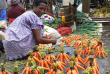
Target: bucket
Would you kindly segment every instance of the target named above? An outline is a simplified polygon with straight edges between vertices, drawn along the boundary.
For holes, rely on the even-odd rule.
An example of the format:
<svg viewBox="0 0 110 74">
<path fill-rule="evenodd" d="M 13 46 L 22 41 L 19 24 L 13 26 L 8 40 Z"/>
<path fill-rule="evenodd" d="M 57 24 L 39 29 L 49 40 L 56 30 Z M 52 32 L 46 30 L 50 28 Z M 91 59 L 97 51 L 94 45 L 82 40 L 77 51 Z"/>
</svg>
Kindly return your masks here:
<svg viewBox="0 0 110 74">
<path fill-rule="evenodd" d="M 60 17 L 64 16 L 64 8 L 58 8 L 58 17 Z"/>
</svg>

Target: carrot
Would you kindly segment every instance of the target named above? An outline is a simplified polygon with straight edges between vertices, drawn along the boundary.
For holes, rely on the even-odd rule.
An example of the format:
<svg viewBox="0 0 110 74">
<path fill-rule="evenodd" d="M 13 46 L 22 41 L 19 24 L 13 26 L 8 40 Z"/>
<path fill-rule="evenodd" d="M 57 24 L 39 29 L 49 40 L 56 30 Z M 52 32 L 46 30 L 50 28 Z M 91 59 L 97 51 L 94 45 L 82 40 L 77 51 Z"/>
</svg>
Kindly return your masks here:
<svg viewBox="0 0 110 74">
<path fill-rule="evenodd" d="M 46 61 L 44 61 L 44 64 L 48 69 L 49 67 Z"/>
<path fill-rule="evenodd" d="M 61 64 L 66 65 L 65 63 L 61 62 Z"/>
<path fill-rule="evenodd" d="M 54 36 L 52 35 L 47 38 L 49 39 L 53 37 Z"/>
<path fill-rule="evenodd" d="M 33 73 L 34 74 L 38 74 L 38 71 L 35 70 Z"/>
<path fill-rule="evenodd" d="M 41 59 L 39 62 L 39 66 L 43 65 L 42 64 Z"/>
<path fill-rule="evenodd" d="M 64 72 L 63 68 L 58 64 L 57 65 L 58 69 L 60 69 Z"/>
<path fill-rule="evenodd" d="M 55 74 L 57 73 L 53 71 L 53 74 Z"/>
<path fill-rule="evenodd" d="M 96 58 L 95 58 L 93 62 L 94 66 L 96 66 L 99 71 L 99 68 Z"/>
<path fill-rule="evenodd" d="M 2 74 L 6 74 L 6 72 L 2 72 Z"/>
<path fill-rule="evenodd" d="M 46 37 L 48 40 L 48 35 L 46 33 Z"/>
<path fill-rule="evenodd" d="M 61 63 L 61 67 L 65 69 L 66 71 L 66 67 L 64 67 Z"/>
<path fill-rule="evenodd" d="M 84 59 L 84 57 L 85 51 L 83 49 L 82 53 Z"/>
<path fill-rule="evenodd" d="M 94 74 L 96 74 L 96 71 L 94 67 L 92 67 L 92 70 Z"/>
<path fill-rule="evenodd" d="M 52 65 L 48 60 L 44 60 L 51 66 Z"/>
<path fill-rule="evenodd" d="M 60 54 L 59 53 L 56 59 L 57 61 L 60 57 Z"/>
<path fill-rule="evenodd" d="M 27 69 L 27 67 L 25 67 L 25 68 L 22 72 L 22 74 L 26 74 L 25 73 Z"/>
<path fill-rule="evenodd" d="M 105 52 L 104 50 L 103 52 L 107 58 L 107 56 L 108 56 Z"/>
<path fill-rule="evenodd" d="M 38 51 L 38 55 L 41 59 L 42 58 L 40 53 Z"/>
<path fill-rule="evenodd" d="M 39 63 L 39 59 L 34 56 L 33 55 L 33 59 L 37 62 Z"/>
<path fill-rule="evenodd" d="M 80 69 L 84 70 L 86 69 L 81 66 L 77 64 L 76 63 L 76 67 Z"/>
<path fill-rule="evenodd" d="M 71 74 L 77 74 L 75 70 L 74 71 L 73 69 Z"/>
<path fill-rule="evenodd" d="M 63 62 L 62 56 L 62 52 L 60 55 L 60 61 Z"/>
<path fill-rule="evenodd" d="M 29 67 L 29 72 L 27 73 L 31 74 L 31 69 Z"/>
<path fill-rule="evenodd" d="M 105 58 L 104 54 L 105 53 L 101 52 L 103 58 Z"/>
<path fill-rule="evenodd" d="M 71 60 L 71 58 L 65 53 L 64 53 L 69 60 Z"/>
<path fill-rule="evenodd" d="M 86 64 L 89 60 L 89 58 L 87 58 L 84 63 L 83 67 L 85 67 Z"/>
<path fill-rule="evenodd" d="M 6 74 L 12 74 L 10 72 L 6 72 Z"/>
<path fill-rule="evenodd" d="M 99 55 L 99 58 L 101 58 L 101 51 L 98 51 Z"/>
<path fill-rule="evenodd" d="M 41 66 L 44 67 L 44 61 L 42 59 L 41 62 L 42 63 Z"/>
<path fill-rule="evenodd" d="M 66 73 L 68 74 L 72 74 L 72 71 L 70 70 Z"/>
<path fill-rule="evenodd" d="M 29 74 L 29 68 L 27 66 L 26 74 Z"/>
<path fill-rule="evenodd" d="M 2 74 L 1 70 L 0 73 L 1 74 Z"/>
<path fill-rule="evenodd" d="M 69 64 L 69 62 L 65 54 L 63 54 L 64 58 L 65 58 L 67 63 Z"/>
<path fill-rule="evenodd" d="M 100 74 L 97 68 L 95 67 L 94 67 L 96 71 L 96 74 Z"/>
<path fill-rule="evenodd" d="M 74 70 L 75 70 L 77 74 L 79 74 L 78 68 L 75 66 L 74 65 Z"/>
<path fill-rule="evenodd" d="M 68 72 L 70 70 L 70 66 L 66 71 Z"/>
<path fill-rule="evenodd" d="M 84 63 L 84 61 L 80 56 L 79 54 L 78 57 L 78 58 L 82 60 Z"/>
<path fill-rule="evenodd" d="M 78 57 L 78 61 L 84 65 L 84 62 L 79 58 Z"/>
<path fill-rule="evenodd" d="M 48 68 L 44 68 L 44 70 L 46 70 L 50 71 L 50 69 Z"/>
</svg>

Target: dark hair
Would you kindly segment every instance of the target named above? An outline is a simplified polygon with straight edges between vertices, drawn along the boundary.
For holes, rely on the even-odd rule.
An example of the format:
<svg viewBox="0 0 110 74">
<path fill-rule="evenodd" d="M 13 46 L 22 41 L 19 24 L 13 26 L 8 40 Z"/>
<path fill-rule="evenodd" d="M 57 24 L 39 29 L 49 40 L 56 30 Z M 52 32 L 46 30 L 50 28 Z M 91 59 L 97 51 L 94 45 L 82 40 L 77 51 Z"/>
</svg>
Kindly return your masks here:
<svg viewBox="0 0 110 74">
<path fill-rule="evenodd" d="M 34 2 L 33 3 L 37 5 L 35 6 L 39 6 L 40 3 L 44 3 L 47 4 L 46 0 L 34 0 Z"/>
</svg>

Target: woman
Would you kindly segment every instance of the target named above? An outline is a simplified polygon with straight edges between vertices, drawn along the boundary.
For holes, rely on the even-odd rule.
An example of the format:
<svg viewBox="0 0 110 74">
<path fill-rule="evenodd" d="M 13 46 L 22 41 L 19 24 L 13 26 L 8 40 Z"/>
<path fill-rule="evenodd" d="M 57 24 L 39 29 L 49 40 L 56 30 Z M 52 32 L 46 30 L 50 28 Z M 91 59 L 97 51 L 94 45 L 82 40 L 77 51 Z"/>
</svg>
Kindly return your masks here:
<svg viewBox="0 0 110 74">
<path fill-rule="evenodd" d="M 25 8 L 17 4 L 21 1 L 17 0 L 11 0 L 11 4 L 10 9 L 9 7 L 7 14 L 8 12 L 7 16 L 9 20 L 9 25 L 12 21 L 10 20 L 13 20 L 22 14 L 26 11 Z"/>
<path fill-rule="evenodd" d="M 45 1 L 39 0 L 35 0 L 33 5 L 33 9 L 32 11 L 28 11 L 24 13 L 20 16 L 15 19 L 7 29 L 5 32 L 5 33 L 9 35 L 9 39 L 10 40 L 6 41 L 7 40 L 3 41 L 3 43 L 7 56 L 6 55 L 6 59 L 11 60 L 21 58 L 24 56 L 26 56 L 28 53 L 28 51 L 33 50 L 35 45 L 38 44 L 45 44 L 50 43 L 54 44 L 56 43 L 56 39 L 49 39 L 43 38 L 43 29 L 44 25 L 41 19 L 40 18 L 41 16 L 45 11 L 47 7 L 47 3 Z"/>
</svg>

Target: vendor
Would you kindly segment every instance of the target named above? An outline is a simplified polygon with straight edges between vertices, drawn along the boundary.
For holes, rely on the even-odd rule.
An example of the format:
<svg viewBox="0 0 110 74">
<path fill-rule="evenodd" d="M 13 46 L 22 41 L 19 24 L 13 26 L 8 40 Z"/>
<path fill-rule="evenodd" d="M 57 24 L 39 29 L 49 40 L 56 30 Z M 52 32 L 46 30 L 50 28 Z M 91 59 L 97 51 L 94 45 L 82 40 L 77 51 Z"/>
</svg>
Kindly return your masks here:
<svg viewBox="0 0 110 74">
<path fill-rule="evenodd" d="M 41 19 L 40 18 L 43 14 L 45 11 L 47 7 L 47 5 L 46 1 L 42 0 L 35 0 L 33 5 L 33 9 L 32 11 L 28 11 L 24 13 L 18 17 L 13 21 L 14 22 L 10 24 L 6 30 L 5 33 L 9 35 L 9 39 L 6 41 L 7 40 L 3 40 L 3 44 L 7 55 L 6 54 L 6 59 L 11 60 L 12 60 L 24 57 L 24 56 L 28 55 L 28 53 L 29 51 L 34 49 L 35 45 L 42 44 L 47 44 L 49 43 L 56 44 L 57 40 L 55 39 L 47 39 L 43 37 L 43 31 L 44 25 Z"/>
<path fill-rule="evenodd" d="M 11 5 L 9 9 L 8 8 L 8 12 L 7 16 L 9 20 L 9 25 L 11 22 L 11 20 L 13 20 L 22 14 L 26 11 L 25 8 L 17 4 L 21 1 L 17 0 L 11 0 Z"/>
</svg>

